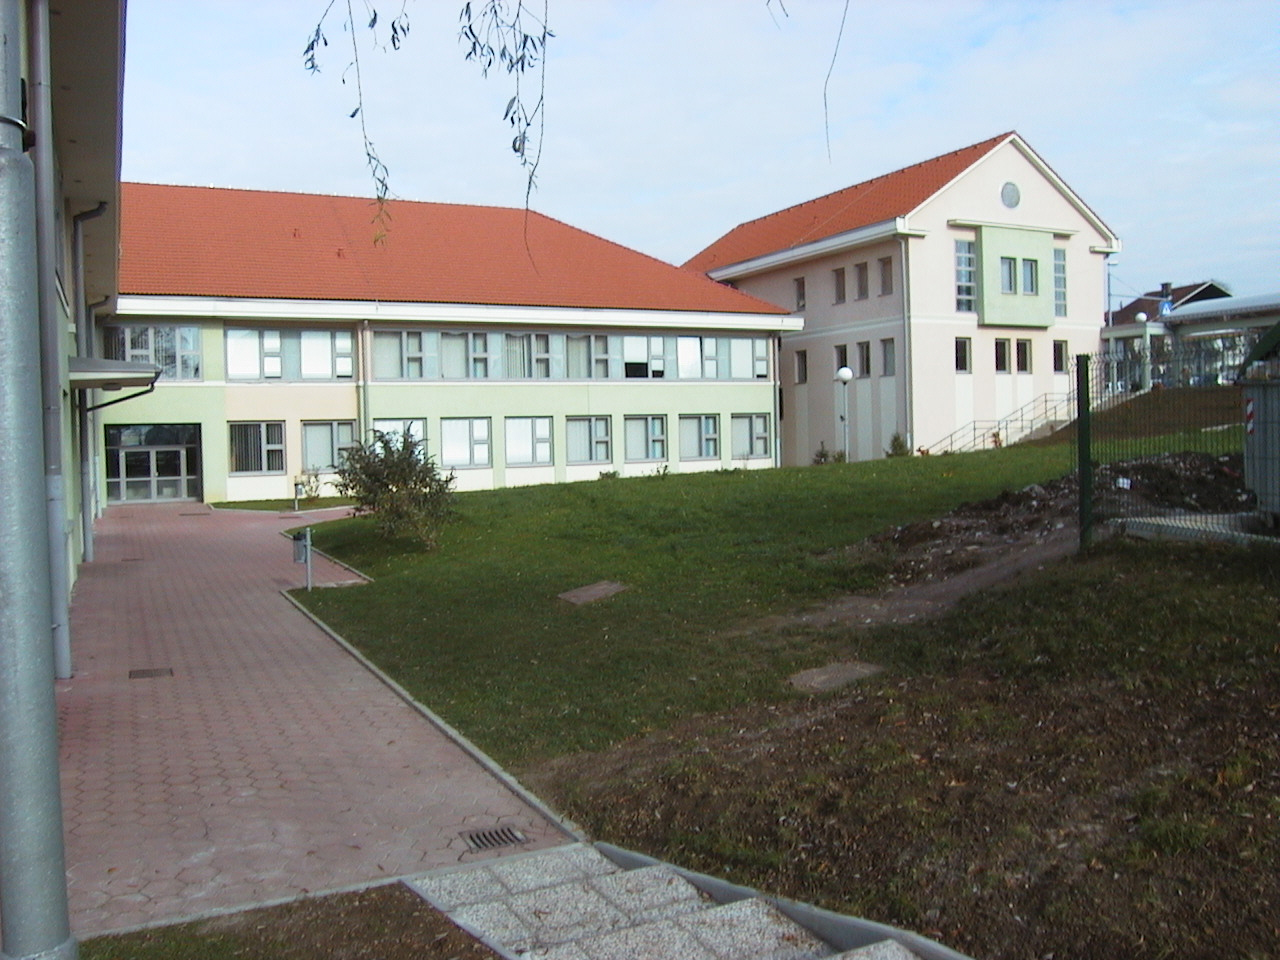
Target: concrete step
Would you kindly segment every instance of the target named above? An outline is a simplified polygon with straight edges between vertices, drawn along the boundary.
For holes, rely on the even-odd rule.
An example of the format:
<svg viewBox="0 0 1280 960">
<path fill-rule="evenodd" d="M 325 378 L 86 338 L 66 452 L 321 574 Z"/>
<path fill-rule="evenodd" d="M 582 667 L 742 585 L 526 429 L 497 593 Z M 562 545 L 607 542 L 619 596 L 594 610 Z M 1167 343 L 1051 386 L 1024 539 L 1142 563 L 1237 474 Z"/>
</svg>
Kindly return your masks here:
<svg viewBox="0 0 1280 960">
<path fill-rule="evenodd" d="M 653 862 L 624 869 L 588 844 L 576 844 L 439 871 L 406 881 L 420 895 L 505 956 L 533 960 L 813 960 L 836 957 L 838 950 L 767 902 L 752 895 L 720 904 L 670 865 Z M 888 940 L 839 954 L 840 960 L 916 960 L 916 955 Z"/>
</svg>

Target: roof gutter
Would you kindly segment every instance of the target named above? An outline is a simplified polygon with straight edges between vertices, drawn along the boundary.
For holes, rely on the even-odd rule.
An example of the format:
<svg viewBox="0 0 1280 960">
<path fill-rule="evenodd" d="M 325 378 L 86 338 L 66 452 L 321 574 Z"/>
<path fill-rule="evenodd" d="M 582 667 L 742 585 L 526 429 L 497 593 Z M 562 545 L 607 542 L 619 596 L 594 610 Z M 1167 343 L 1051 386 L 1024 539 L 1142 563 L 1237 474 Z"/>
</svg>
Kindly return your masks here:
<svg viewBox="0 0 1280 960">
<path fill-rule="evenodd" d="M 893 237 L 922 237 L 926 235 L 924 231 L 910 229 L 904 216 L 827 237 L 820 240 L 757 257 L 708 271 L 707 275 L 717 281 L 740 279 L 793 263 L 840 252 L 850 248 Z"/>
</svg>

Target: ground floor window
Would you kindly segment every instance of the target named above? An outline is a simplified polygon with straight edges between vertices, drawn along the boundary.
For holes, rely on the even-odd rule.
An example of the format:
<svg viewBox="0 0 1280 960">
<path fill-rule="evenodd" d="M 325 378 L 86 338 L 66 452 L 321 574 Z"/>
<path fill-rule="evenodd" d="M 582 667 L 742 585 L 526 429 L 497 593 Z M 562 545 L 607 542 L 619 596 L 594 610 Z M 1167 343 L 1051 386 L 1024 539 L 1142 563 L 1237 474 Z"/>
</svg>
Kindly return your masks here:
<svg viewBox="0 0 1280 960">
<path fill-rule="evenodd" d="M 448 467 L 487 467 L 491 465 L 490 441 L 490 418 L 446 418 L 441 421 L 441 464 Z"/>
<path fill-rule="evenodd" d="M 719 437 L 719 417 L 715 415 L 698 415 L 679 417 L 680 445 L 680 460 L 706 459 L 714 459 L 719 457 L 720 444 Z"/>
<path fill-rule="evenodd" d="M 304 471 L 308 473 L 334 472 L 341 464 L 347 451 L 357 446 L 355 421 L 324 421 L 320 422 L 304 422 L 302 426 Z"/>
<path fill-rule="evenodd" d="M 607 463 L 612 461 L 611 432 L 611 418 L 606 416 L 593 417 L 566 418 L 567 457 L 569 463 Z"/>
<path fill-rule="evenodd" d="M 374 435 L 383 434 L 400 439 L 407 436 L 420 443 L 419 452 L 425 456 L 427 435 L 425 419 L 417 418 L 413 419 L 374 419 L 372 425 Z"/>
<path fill-rule="evenodd" d="M 766 457 L 770 456 L 769 416 L 765 414 L 733 415 L 731 425 L 731 454 L 735 458 Z"/>
<path fill-rule="evenodd" d="M 625 453 L 627 461 L 663 460 L 667 459 L 666 448 L 666 417 L 662 415 L 626 417 L 624 422 L 625 428 Z"/>
<path fill-rule="evenodd" d="M 256 473 L 285 473 L 284 424 L 281 420 L 280 421 L 229 423 L 230 459 L 230 470 L 231 474 Z"/>
<path fill-rule="evenodd" d="M 553 461 L 551 435 L 551 417 L 512 417 L 506 419 L 506 461 L 509 466 L 534 465 L 550 465 Z"/>
<path fill-rule="evenodd" d="M 1068 341 L 1062 340 L 1053 340 L 1053 367 L 1054 373 L 1062 374 L 1068 372 L 1069 355 L 1068 350 L 1069 350 Z"/>
</svg>

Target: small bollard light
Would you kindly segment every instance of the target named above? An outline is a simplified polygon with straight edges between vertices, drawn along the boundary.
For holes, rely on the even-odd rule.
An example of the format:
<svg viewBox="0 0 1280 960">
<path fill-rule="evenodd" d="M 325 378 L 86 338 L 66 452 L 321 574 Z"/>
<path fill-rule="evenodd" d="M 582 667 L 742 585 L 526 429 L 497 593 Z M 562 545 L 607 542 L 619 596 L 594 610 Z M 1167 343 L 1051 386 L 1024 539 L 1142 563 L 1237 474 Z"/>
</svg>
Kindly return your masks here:
<svg viewBox="0 0 1280 960">
<path fill-rule="evenodd" d="M 294 487 L 294 497 L 293 510 L 296 514 L 299 509 L 299 501 L 305 494 L 305 485 L 301 482 L 295 482 Z"/>
</svg>

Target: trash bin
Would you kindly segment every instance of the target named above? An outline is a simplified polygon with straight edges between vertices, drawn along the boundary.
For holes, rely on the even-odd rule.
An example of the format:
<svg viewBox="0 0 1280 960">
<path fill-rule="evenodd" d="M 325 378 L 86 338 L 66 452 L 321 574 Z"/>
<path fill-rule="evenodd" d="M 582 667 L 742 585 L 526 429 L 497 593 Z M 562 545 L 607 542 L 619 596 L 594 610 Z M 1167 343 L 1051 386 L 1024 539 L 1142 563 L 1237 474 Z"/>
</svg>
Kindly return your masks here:
<svg viewBox="0 0 1280 960">
<path fill-rule="evenodd" d="M 292 535 L 293 547 L 293 559 L 295 563 L 306 563 L 309 545 L 307 531 L 301 531 Z"/>
</svg>

